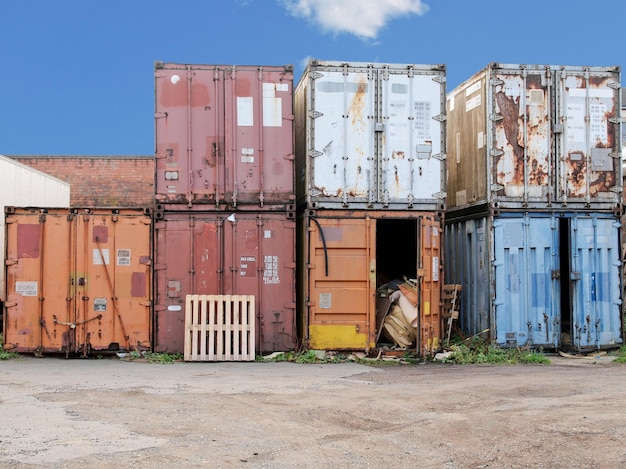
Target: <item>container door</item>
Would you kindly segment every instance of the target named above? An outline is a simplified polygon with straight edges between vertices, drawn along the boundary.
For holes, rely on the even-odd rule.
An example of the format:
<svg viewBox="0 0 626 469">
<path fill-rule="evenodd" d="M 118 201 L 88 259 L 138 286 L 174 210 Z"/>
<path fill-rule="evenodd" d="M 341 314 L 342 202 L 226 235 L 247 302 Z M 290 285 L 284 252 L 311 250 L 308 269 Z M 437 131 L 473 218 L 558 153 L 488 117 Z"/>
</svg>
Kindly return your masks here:
<svg viewBox="0 0 626 469">
<path fill-rule="evenodd" d="M 546 217 L 538 218 L 521 217 L 517 218 L 499 218 L 494 221 L 494 249 L 495 287 L 494 310 L 495 317 L 491 324 L 496 326 L 495 336 L 497 343 L 504 346 L 521 346 L 525 345 L 554 347 L 558 346 L 560 332 L 558 310 L 555 303 L 559 297 L 559 286 L 557 276 L 551 273 L 558 271 L 558 225 L 555 219 Z"/>
<path fill-rule="evenodd" d="M 155 75 L 156 194 L 157 201 L 172 203 L 191 203 L 198 202 L 219 204 L 224 198 L 224 162 L 226 149 L 224 138 L 224 71 L 217 67 L 210 69 L 198 69 L 181 65 L 176 67 L 156 68 Z"/>
<path fill-rule="evenodd" d="M 560 162 L 558 182 L 558 200 L 564 203 L 572 204 L 615 203 L 619 202 L 621 180 L 617 176 L 622 173 L 620 169 L 619 114 L 619 83 L 614 74 L 584 71 L 571 71 L 564 70 L 556 72 L 557 88 L 556 99 L 557 107 L 558 127 L 562 132 L 557 142 L 557 155 Z"/>
<path fill-rule="evenodd" d="M 619 224 L 617 220 L 593 217 L 592 218 L 574 217 L 571 221 L 571 263 L 572 333 L 572 344 L 576 349 L 599 348 L 622 343 L 620 284 Z"/>
<path fill-rule="evenodd" d="M 6 230 L 7 243 L 6 260 L 7 300 L 5 306 L 4 329 L 4 340 L 5 348 L 17 352 L 32 352 L 36 353 L 68 351 L 75 345 L 74 327 L 76 320 L 72 306 L 74 300 L 73 289 L 68 274 L 73 256 L 71 241 L 71 225 L 66 214 L 47 214 L 34 212 L 8 214 L 6 220 Z"/>
<path fill-rule="evenodd" d="M 310 193 L 313 198 L 325 200 L 347 206 L 350 202 L 373 203 L 377 197 L 377 166 L 375 142 L 375 116 L 376 72 L 372 67 L 359 69 L 345 66 L 345 69 L 337 68 L 321 69 L 321 75 L 313 80 L 311 94 L 316 97 L 309 112 L 309 123 L 313 137 L 310 146 L 309 162 L 311 169 Z"/>
<path fill-rule="evenodd" d="M 418 243 L 419 260 L 418 272 L 421 272 L 419 295 L 419 307 L 418 312 L 420 316 L 419 326 L 421 331 L 418 345 L 418 349 L 422 355 L 431 354 L 439 349 L 441 338 L 441 321 L 440 308 L 442 283 L 440 279 L 441 263 L 441 222 L 430 217 L 422 217 L 420 221 L 420 234 Z"/>
<path fill-rule="evenodd" d="M 286 220 L 284 215 L 264 216 L 233 214 L 224 223 L 224 232 L 225 244 L 223 294 L 255 295 L 257 319 L 255 341 L 259 352 L 267 352 L 294 350 L 296 345 L 295 310 L 295 222 Z"/>
<path fill-rule="evenodd" d="M 411 69 L 401 71 L 384 68 L 378 71 L 382 97 L 379 122 L 382 123 L 379 142 L 381 158 L 381 185 L 376 200 L 382 202 L 384 206 L 395 203 L 411 206 L 418 202 L 430 202 L 434 199 L 443 198 L 443 165 L 442 144 L 444 136 L 444 117 L 441 113 L 445 91 L 445 81 L 437 79 L 431 70 L 427 75 Z"/>
<path fill-rule="evenodd" d="M 309 244 L 308 273 L 308 295 L 309 348 L 329 350 L 352 349 L 369 350 L 375 346 L 375 300 L 376 278 L 375 257 L 376 253 L 375 222 L 370 219 L 320 219 L 308 218 L 308 240 Z"/>
<path fill-rule="evenodd" d="M 225 198 L 234 208 L 243 204 L 252 204 L 256 207 L 262 207 L 270 203 L 291 203 L 295 199 L 294 176 L 293 111 L 293 73 L 287 69 L 278 71 L 264 68 L 240 70 L 234 67 L 225 73 L 226 83 L 225 97 L 226 111 L 226 139 Z"/>
<path fill-rule="evenodd" d="M 151 268 L 150 237 L 151 221 L 149 216 L 136 214 L 116 214 L 109 212 L 95 213 L 77 215 L 77 261 L 79 282 L 77 288 L 77 323 L 76 330 L 78 351 L 87 354 L 91 351 L 104 350 L 151 350 L 150 334 Z"/>
<path fill-rule="evenodd" d="M 517 208 L 534 203 L 544 207 L 554 198 L 553 189 L 554 170 L 552 160 L 551 121 L 551 81 L 548 70 L 515 70 L 496 70 L 491 81 L 492 108 L 490 112 L 490 118 L 493 123 L 489 153 L 492 158 L 492 197 L 495 202 L 504 202 Z M 483 146 L 479 136 L 478 147 Z"/>
</svg>

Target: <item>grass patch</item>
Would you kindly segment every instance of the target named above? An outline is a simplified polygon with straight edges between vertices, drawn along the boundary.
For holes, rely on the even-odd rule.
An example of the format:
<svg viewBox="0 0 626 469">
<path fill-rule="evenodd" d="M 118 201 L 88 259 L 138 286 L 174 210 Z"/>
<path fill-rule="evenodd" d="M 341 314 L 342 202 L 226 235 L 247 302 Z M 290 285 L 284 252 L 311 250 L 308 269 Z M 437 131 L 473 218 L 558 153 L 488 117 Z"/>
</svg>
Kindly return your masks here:
<svg viewBox="0 0 626 469">
<path fill-rule="evenodd" d="M 3 345 L 4 344 L 3 340 L 3 336 L 4 335 L 0 334 L 0 360 L 8 360 L 14 358 L 18 358 L 20 355 L 17 353 L 4 350 Z"/>
<path fill-rule="evenodd" d="M 480 337 L 476 336 L 465 342 L 452 346 L 452 352 L 451 356 L 445 359 L 443 363 L 466 364 L 551 364 L 550 360 L 545 356 L 542 350 L 537 351 L 529 348 L 501 348 Z"/>
<path fill-rule="evenodd" d="M 611 353 L 611 355 L 613 355 L 617 357 L 616 359 L 615 357 L 614 363 L 626 363 L 626 345 L 623 345 L 617 350 Z"/>
</svg>

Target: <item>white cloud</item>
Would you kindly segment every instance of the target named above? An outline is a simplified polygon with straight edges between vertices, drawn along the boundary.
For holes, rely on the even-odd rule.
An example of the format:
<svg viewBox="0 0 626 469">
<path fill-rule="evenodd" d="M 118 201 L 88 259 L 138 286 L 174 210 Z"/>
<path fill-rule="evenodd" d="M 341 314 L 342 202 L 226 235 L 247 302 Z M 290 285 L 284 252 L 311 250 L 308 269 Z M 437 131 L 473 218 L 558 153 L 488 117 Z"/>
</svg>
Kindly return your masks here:
<svg viewBox="0 0 626 469">
<path fill-rule="evenodd" d="M 422 15 L 428 10 L 428 6 L 421 0 L 280 0 L 292 16 L 305 18 L 320 26 L 325 31 L 335 33 L 349 33 L 367 39 L 373 39 L 377 37 L 379 30 L 394 18 L 413 14 Z"/>
</svg>

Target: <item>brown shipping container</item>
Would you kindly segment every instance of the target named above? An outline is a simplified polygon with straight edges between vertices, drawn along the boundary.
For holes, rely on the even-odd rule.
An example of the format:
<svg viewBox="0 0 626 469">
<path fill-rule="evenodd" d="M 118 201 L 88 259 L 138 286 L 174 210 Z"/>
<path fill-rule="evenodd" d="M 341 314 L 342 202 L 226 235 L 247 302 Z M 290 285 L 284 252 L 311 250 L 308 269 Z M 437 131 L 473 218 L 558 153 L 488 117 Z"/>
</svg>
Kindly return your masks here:
<svg viewBox="0 0 626 469">
<path fill-rule="evenodd" d="M 447 147 L 447 219 L 465 209 L 545 209 L 551 207 L 567 207 L 571 209 L 613 210 L 621 204 L 621 153 L 619 107 L 620 67 L 589 67 L 518 65 L 492 63 L 448 94 Z"/>
<path fill-rule="evenodd" d="M 443 222 L 442 215 L 428 212 L 386 211 L 346 211 L 329 209 L 307 212 L 298 219 L 300 237 L 298 241 L 298 306 L 300 331 L 308 348 L 332 350 L 364 350 L 368 352 L 377 347 L 382 339 L 381 331 L 389 303 L 386 299 L 384 285 L 403 278 L 416 279 L 418 284 L 417 317 L 414 325 L 416 338 L 415 347 L 421 355 L 431 354 L 440 347 L 441 333 L 440 303 L 443 280 L 443 264 L 441 260 L 441 241 Z"/>
<path fill-rule="evenodd" d="M 253 66 L 189 65 L 155 62 L 156 195 L 156 202 L 182 204 L 179 209 L 184 210 L 194 204 L 211 204 L 213 209 L 246 209 L 263 210 L 274 204 L 295 203 L 294 177 L 293 100 L 293 66 Z"/>
<path fill-rule="evenodd" d="M 155 285 L 155 351 L 184 352 L 184 328 L 186 295 L 255 295 L 257 352 L 265 352 L 295 350 L 296 342 L 295 315 L 295 220 L 293 212 L 278 213 L 274 212 L 204 213 L 165 212 L 156 214 L 155 233 L 156 242 Z"/>
<path fill-rule="evenodd" d="M 130 209 L 36 209 L 8 208 L 6 213 L 7 233 L 7 259 L 6 263 L 7 295 L 4 316 L 4 348 L 18 352 L 81 354 L 87 356 L 91 351 L 118 350 L 151 350 L 151 217 L 148 210 Z"/>
</svg>

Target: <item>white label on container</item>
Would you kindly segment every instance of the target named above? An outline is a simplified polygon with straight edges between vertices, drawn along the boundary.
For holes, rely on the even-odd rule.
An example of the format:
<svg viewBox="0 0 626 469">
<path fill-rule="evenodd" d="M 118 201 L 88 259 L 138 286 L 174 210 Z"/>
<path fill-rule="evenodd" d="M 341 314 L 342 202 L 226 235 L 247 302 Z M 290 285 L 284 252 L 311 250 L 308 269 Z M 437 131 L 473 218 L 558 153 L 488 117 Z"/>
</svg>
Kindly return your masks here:
<svg viewBox="0 0 626 469">
<path fill-rule="evenodd" d="M 431 133 L 431 124 L 432 120 L 431 103 L 426 101 L 416 101 L 414 104 L 416 137 L 418 141 L 432 140 Z"/>
<path fill-rule="evenodd" d="M 268 97 L 263 96 L 263 126 L 268 127 L 282 127 L 282 98 Z"/>
<path fill-rule="evenodd" d="M 242 154 L 245 155 L 253 155 L 254 153 L 254 148 L 242 148 L 241 151 Z"/>
<path fill-rule="evenodd" d="M 476 108 L 481 105 L 481 96 L 480 94 L 470 99 L 466 102 L 466 112 L 468 112 Z"/>
<path fill-rule="evenodd" d="M 454 111 L 455 103 L 454 95 L 453 95 L 448 98 L 449 105 L 449 109 L 450 111 Z"/>
<path fill-rule="evenodd" d="M 332 297 L 330 293 L 320 293 L 319 296 L 319 305 L 320 309 L 331 309 L 332 304 L 332 300 L 331 302 Z"/>
<path fill-rule="evenodd" d="M 468 96 L 481 89 L 481 82 L 480 80 L 467 87 L 465 92 L 466 96 Z"/>
<path fill-rule="evenodd" d="M 274 83 L 263 83 L 263 97 L 274 98 L 275 96 L 276 87 Z"/>
<path fill-rule="evenodd" d="M 120 266 L 129 266 L 131 263 L 131 250 L 129 249 L 117 249 L 117 256 L 116 254 L 117 261 L 117 265 Z"/>
<path fill-rule="evenodd" d="M 252 156 L 243 156 L 242 154 L 241 161 L 243 163 L 254 163 L 254 157 Z"/>
<path fill-rule="evenodd" d="M 237 126 L 254 126 L 253 111 L 253 97 L 237 97 Z"/>
<path fill-rule="evenodd" d="M 105 312 L 107 309 L 107 299 L 105 298 L 94 298 L 94 312 Z"/>
<path fill-rule="evenodd" d="M 182 309 L 183 308 L 179 305 L 171 305 L 167 307 L 168 311 L 181 311 Z"/>
<path fill-rule="evenodd" d="M 279 273 L 279 263 L 278 256 L 270 256 L 264 256 L 264 267 L 263 280 L 264 284 L 280 284 Z"/>
<path fill-rule="evenodd" d="M 484 134 L 481 130 L 477 135 L 477 149 L 482 149 L 484 146 Z"/>
<path fill-rule="evenodd" d="M 102 265 L 103 263 L 103 259 L 102 259 L 104 256 L 104 262 L 107 266 L 110 262 L 109 261 L 109 249 L 102 249 L 102 250 L 95 248 L 97 249 L 93 249 L 93 265 Z M 102 255 L 101 257 L 100 251 L 102 251 Z"/>
<path fill-rule="evenodd" d="M 38 285 L 38 281 L 19 281 L 15 283 L 15 292 L 23 296 L 37 296 Z"/>
<path fill-rule="evenodd" d="M 608 139 L 607 133 L 606 110 L 606 105 L 599 103 L 590 103 L 589 107 L 590 119 L 590 129 L 591 135 L 590 137 L 592 142 L 606 142 Z"/>
<path fill-rule="evenodd" d="M 607 98 L 612 99 L 614 96 L 614 90 L 607 88 L 592 88 L 588 89 L 582 88 L 574 88 L 569 90 L 568 94 L 573 97 L 586 97 L 587 95 L 591 98 Z"/>
<path fill-rule="evenodd" d="M 432 257 L 432 280 L 434 281 L 438 281 L 439 279 L 439 260 L 437 256 Z"/>
<path fill-rule="evenodd" d="M 272 237 L 272 231 L 270 230 L 264 230 L 264 238 L 268 239 Z"/>
<path fill-rule="evenodd" d="M 585 116 L 584 103 L 581 99 L 576 102 L 569 102 L 567 106 L 567 122 L 566 120 L 567 139 L 569 144 L 578 143 L 585 143 Z"/>
</svg>

